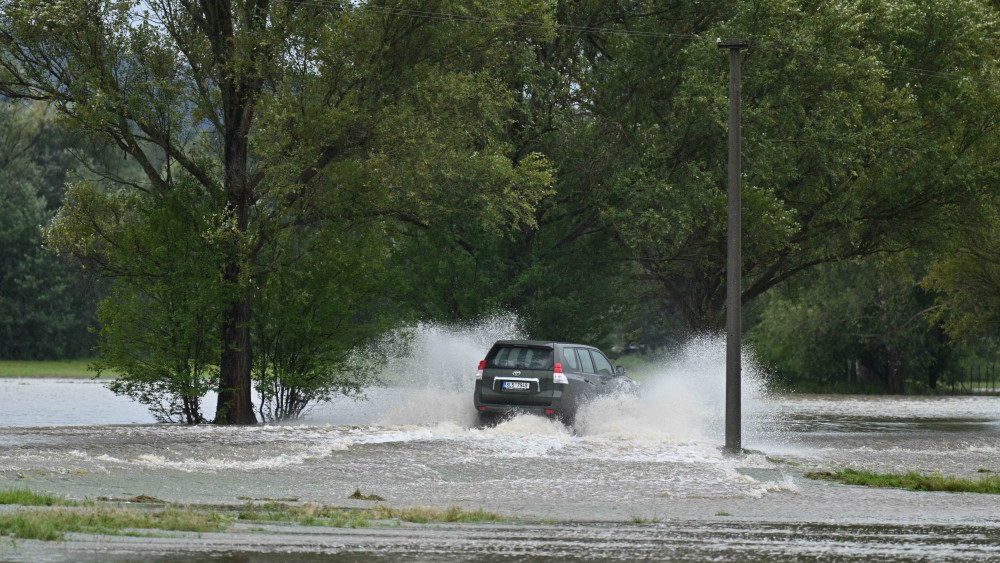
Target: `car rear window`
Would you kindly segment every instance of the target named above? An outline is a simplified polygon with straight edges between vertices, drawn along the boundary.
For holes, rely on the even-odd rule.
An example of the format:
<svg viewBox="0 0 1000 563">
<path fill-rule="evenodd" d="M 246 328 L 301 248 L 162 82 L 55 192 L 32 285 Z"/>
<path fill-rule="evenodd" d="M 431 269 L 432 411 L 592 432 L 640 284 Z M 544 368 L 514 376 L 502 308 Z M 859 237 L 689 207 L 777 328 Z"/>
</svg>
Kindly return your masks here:
<svg viewBox="0 0 1000 563">
<path fill-rule="evenodd" d="M 487 368 L 519 369 L 535 369 L 539 370 L 552 369 L 553 365 L 553 351 L 549 348 L 537 348 L 518 346 L 498 346 L 492 350 L 487 358 Z"/>
</svg>

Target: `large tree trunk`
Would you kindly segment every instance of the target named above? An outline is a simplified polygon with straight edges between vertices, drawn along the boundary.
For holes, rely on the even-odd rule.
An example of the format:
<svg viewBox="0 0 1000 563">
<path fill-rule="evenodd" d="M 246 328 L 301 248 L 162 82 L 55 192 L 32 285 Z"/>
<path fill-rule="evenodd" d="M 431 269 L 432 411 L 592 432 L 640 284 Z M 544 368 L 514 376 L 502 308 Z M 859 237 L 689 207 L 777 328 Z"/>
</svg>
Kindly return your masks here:
<svg viewBox="0 0 1000 563">
<path fill-rule="evenodd" d="M 257 422 L 251 398 L 252 372 L 251 318 L 252 308 L 250 292 L 243 268 L 250 266 L 238 242 L 224 264 L 223 275 L 228 285 L 240 292 L 224 313 L 222 325 L 222 350 L 218 399 L 215 424 L 253 424 Z M 248 172 L 248 140 L 252 119 L 256 90 L 227 81 L 223 85 L 223 105 L 225 117 L 224 146 L 225 188 L 229 196 L 229 212 L 233 214 L 239 235 L 244 239 L 249 227 L 249 214 L 252 201 Z"/>
<path fill-rule="evenodd" d="M 222 327 L 223 347 L 220 365 L 220 377 L 217 408 L 215 424 L 253 424 L 257 422 L 252 403 L 251 392 L 252 349 L 250 335 L 251 302 L 247 296 L 240 301 L 232 304 L 225 314 Z"/>
</svg>

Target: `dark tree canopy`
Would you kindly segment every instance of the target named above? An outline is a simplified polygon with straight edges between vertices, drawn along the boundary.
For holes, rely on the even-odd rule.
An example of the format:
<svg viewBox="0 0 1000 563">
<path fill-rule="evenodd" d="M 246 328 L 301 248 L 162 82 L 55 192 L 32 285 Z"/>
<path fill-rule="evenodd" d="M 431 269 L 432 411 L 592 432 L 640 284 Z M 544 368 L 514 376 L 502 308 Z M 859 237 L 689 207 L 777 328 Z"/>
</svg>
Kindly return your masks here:
<svg viewBox="0 0 1000 563">
<path fill-rule="evenodd" d="M 9 224 L 45 223 L 59 206 L 45 242 L 108 282 L 111 296 L 99 306 L 99 368 L 122 372 L 118 391 L 141 398 L 168 420 L 202 421 L 200 399 L 209 388 L 218 391 L 217 423 L 298 416 L 310 402 L 357 391 L 369 381 L 352 377 L 351 350 L 405 320 L 465 321 L 497 310 L 514 310 L 534 337 L 607 344 L 614 340 L 658 345 L 722 325 L 725 290 L 726 57 L 715 46 L 715 37 L 746 37 L 743 93 L 744 303 L 755 305 L 768 335 L 786 335 L 799 301 L 784 292 L 815 281 L 816 292 L 801 295 L 857 305 L 855 340 L 838 348 L 854 355 L 876 349 L 889 356 L 943 327 L 956 337 L 988 322 L 976 300 L 992 291 L 989 245 L 995 243 L 998 127 L 997 5 L 983 0 L 873 0 L 860 2 L 673 0 L 668 2 L 573 0 L 358 2 L 271 0 L 0 0 L 0 94 L 49 107 L 74 134 L 94 146 L 86 173 L 64 179 L 45 166 L 38 187 L 8 191 L 23 216 Z M 902 326 L 837 292 L 840 274 L 872 289 L 912 297 L 898 314 L 933 307 L 935 316 Z M 39 249 L 38 228 L 13 228 L 20 242 Z M 843 318 L 806 316 L 820 331 Z M 883 276 L 905 270 L 909 281 L 897 287 Z M 788 366 L 798 360 L 775 346 Z"/>
</svg>

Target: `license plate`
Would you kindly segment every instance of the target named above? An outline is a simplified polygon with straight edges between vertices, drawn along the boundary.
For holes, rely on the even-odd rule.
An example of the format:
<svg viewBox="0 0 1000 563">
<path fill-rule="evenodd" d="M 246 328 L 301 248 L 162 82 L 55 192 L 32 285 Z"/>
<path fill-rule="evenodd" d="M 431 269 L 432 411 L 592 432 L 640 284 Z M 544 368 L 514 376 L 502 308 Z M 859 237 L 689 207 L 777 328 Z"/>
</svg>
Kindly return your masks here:
<svg viewBox="0 0 1000 563">
<path fill-rule="evenodd" d="M 526 391 L 530 389 L 530 382 L 510 381 L 504 381 L 502 386 L 504 390 L 509 390 Z"/>
</svg>

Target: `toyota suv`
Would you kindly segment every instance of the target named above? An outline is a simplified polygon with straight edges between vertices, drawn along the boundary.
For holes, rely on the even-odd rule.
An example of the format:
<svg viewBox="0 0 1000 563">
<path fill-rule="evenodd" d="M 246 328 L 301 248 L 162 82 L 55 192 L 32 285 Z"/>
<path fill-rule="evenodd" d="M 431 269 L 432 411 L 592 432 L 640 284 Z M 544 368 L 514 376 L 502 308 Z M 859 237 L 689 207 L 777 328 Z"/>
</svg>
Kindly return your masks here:
<svg viewBox="0 0 1000 563">
<path fill-rule="evenodd" d="M 624 368 L 620 366 L 616 368 L 599 349 L 587 345 L 542 341 L 518 340 L 497 341 L 479 364 L 475 377 L 474 403 L 481 423 L 486 424 L 493 422 L 505 415 L 518 412 L 525 412 L 558 418 L 571 425 L 579 405 L 595 397 L 619 391 L 633 391 L 638 387 L 634 381 L 624 375 Z"/>
</svg>

